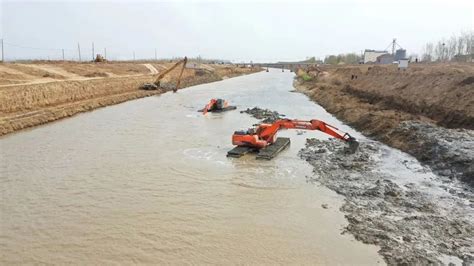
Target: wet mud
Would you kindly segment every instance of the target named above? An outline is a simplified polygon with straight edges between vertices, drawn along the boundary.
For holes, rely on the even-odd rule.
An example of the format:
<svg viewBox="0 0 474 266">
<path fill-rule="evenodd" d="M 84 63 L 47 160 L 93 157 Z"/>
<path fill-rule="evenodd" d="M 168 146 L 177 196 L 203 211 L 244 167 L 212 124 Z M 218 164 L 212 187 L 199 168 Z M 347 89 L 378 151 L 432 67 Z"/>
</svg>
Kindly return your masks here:
<svg viewBox="0 0 474 266">
<path fill-rule="evenodd" d="M 412 154 L 422 162 L 431 166 L 432 170 L 438 174 L 446 178 L 446 183 L 455 178 L 459 179 L 467 183 L 474 189 L 474 131 L 466 129 L 448 129 L 440 127 L 430 123 L 426 123 L 418 121 L 404 121 L 386 135 L 387 142 L 392 143 L 406 150 L 410 149 Z"/>
<path fill-rule="evenodd" d="M 260 123 L 273 123 L 276 121 L 285 117 L 285 115 L 268 109 L 264 109 L 257 107 L 253 107 L 255 108 L 248 108 L 245 110 L 241 111 L 241 113 L 246 113 L 250 115 L 255 118 L 260 120 Z"/>
<path fill-rule="evenodd" d="M 474 263 L 474 194 L 472 188 L 457 180 L 471 176 L 473 152 L 466 147 L 473 146 L 472 131 L 460 129 L 447 130 L 430 124 L 417 121 L 404 121 L 387 136 L 393 142 L 398 142 L 415 147 L 420 147 L 416 159 L 400 151 L 389 147 L 377 141 L 363 140 L 355 154 L 350 153 L 346 144 L 336 139 L 325 140 L 308 139 L 305 147 L 299 152 L 299 156 L 313 166 L 314 175 L 308 176 L 307 181 L 325 186 L 345 197 L 345 203 L 340 209 L 345 215 L 349 223 L 344 232 L 354 235 L 356 239 L 367 244 L 374 244 L 380 247 L 379 253 L 389 265 L 465 264 Z M 270 123 L 285 116 L 275 111 L 256 107 L 240 112 L 246 113 L 266 123 Z M 330 208 L 331 203 L 325 203 L 320 206 L 325 209 Z M 432 169 L 425 164 L 438 166 Z"/>
<path fill-rule="evenodd" d="M 344 150 L 345 144 L 336 140 L 325 141 L 314 139 L 308 139 L 305 147 L 299 153 L 300 157 L 310 163 L 314 169 L 314 175 L 307 177 L 309 182 L 319 183 L 345 196 L 345 203 L 341 208 L 349 222 L 345 232 L 353 234 L 356 239 L 368 244 L 375 244 L 381 247 L 379 252 L 389 265 L 463 264 L 471 266 L 474 261 L 474 194 L 464 186 L 454 182 L 446 183 L 445 179 L 434 174 L 427 168 L 422 166 L 415 160 L 402 159 L 398 161 L 396 156 L 390 155 L 398 152 L 377 142 L 371 141 L 362 142 L 356 154 L 349 154 Z"/>
</svg>

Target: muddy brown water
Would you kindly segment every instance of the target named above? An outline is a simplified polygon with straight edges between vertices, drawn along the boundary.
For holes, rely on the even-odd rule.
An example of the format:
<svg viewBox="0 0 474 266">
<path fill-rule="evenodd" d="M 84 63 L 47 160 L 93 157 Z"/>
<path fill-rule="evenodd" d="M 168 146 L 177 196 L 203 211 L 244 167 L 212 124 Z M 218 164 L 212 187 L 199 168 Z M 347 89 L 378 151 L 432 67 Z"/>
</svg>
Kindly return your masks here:
<svg viewBox="0 0 474 266">
<path fill-rule="evenodd" d="M 232 148 L 230 137 L 234 130 L 245 129 L 258 121 L 237 111 L 203 116 L 197 112 L 213 96 L 227 99 L 240 110 L 257 106 L 274 110 L 293 118 L 318 118 L 356 134 L 303 95 L 289 92 L 292 88 L 293 73 L 272 70 L 181 90 L 175 94 L 169 93 L 105 108 L 44 126 L 0 138 L 1 225 L 0 246 L 2 264 L 47 263 L 65 264 L 118 263 L 223 264 L 384 264 L 375 247 L 358 242 L 349 234 L 341 234 L 346 222 L 340 209 L 342 198 L 326 188 L 305 182 L 306 176 L 311 175 L 311 167 L 297 156 L 307 137 L 327 138 L 322 133 L 285 131 L 279 135 L 292 138 L 292 145 L 273 161 L 257 161 L 252 155 L 237 159 L 226 158 L 226 152 Z"/>
</svg>

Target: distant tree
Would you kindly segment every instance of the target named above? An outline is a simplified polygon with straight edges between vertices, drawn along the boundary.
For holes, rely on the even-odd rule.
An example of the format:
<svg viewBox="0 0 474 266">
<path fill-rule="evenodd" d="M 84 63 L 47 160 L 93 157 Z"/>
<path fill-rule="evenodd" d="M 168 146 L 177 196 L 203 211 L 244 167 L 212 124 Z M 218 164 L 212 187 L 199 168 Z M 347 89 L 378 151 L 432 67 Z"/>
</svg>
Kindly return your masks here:
<svg viewBox="0 0 474 266">
<path fill-rule="evenodd" d="M 457 38 L 457 50 L 456 54 L 458 55 L 462 55 L 463 54 L 465 50 L 464 51 L 465 45 L 465 41 L 462 35 Z"/>
<path fill-rule="evenodd" d="M 360 63 L 358 62 L 362 59 L 361 58 L 358 54 L 354 53 L 348 53 L 350 54 L 346 54 L 345 59 L 345 63 L 350 64 L 355 64 Z"/>
<path fill-rule="evenodd" d="M 423 61 L 427 62 L 431 62 L 433 59 L 434 48 L 432 43 L 427 43 L 423 49 L 422 60 Z"/>
<path fill-rule="evenodd" d="M 441 61 L 446 61 L 450 60 L 457 61 L 467 61 L 471 60 L 474 53 L 474 31 L 469 31 L 467 32 L 463 32 L 458 36 L 454 35 L 447 40 L 444 38 L 440 40 L 434 45 L 432 43 L 428 43 L 423 47 L 422 60 L 425 61 L 430 61 L 434 60 Z"/>
<path fill-rule="evenodd" d="M 446 59 L 448 60 L 452 60 L 456 54 L 457 46 L 457 40 L 456 36 L 453 35 L 447 42 L 446 45 Z"/>
<path fill-rule="evenodd" d="M 307 58 L 305 61 L 305 62 L 310 63 L 316 63 L 317 61 L 315 57 L 309 57 L 311 58 Z"/>
<path fill-rule="evenodd" d="M 354 53 L 347 53 L 349 54 L 330 55 L 325 57 L 324 62 L 326 64 L 338 64 L 342 63 L 347 64 L 357 64 L 361 59 L 361 58 L 358 54 Z"/>
<path fill-rule="evenodd" d="M 325 64 L 337 64 L 338 62 L 337 60 L 337 56 L 333 55 L 329 55 L 328 57 L 327 55 L 324 61 Z"/>
<path fill-rule="evenodd" d="M 470 55 L 474 54 L 474 31 L 472 31 L 470 32 L 465 34 L 465 38 L 464 36 L 466 48 L 465 49 L 465 54 Z"/>
<path fill-rule="evenodd" d="M 434 53 L 437 60 L 438 61 L 445 61 L 446 59 L 446 51 L 445 49 L 446 43 L 445 39 L 441 39 L 443 40 L 438 41 L 434 49 Z"/>
</svg>

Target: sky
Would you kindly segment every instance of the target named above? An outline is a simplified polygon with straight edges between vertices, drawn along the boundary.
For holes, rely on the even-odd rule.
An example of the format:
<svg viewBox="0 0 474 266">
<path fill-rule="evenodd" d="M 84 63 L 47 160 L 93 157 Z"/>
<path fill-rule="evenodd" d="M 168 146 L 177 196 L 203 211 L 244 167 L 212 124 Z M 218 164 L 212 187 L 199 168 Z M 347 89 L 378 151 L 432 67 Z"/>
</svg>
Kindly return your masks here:
<svg viewBox="0 0 474 266">
<path fill-rule="evenodd" d="M 92 58 L 92 43 L 94 43 L 94 52 L 103 54 L 106 47 L 108 59 L 150 59 L 155 57 L 155 48 L 158 59 L 187 56 L 230 60 L 234 62 L 267 62 L 303 60 L 313 56 L 323 59 L 325 55 L 354 52 L 359 53 L 365 49 L 384 50 L 395 37 L 400 46 L 406 49 L 408 54 L 420 53 L 424 44 L 467 31 L 472 31 L 474 23 L 474 1 L 455 0 L 447 1 L 428 0 L 418 1 L 401 0 L 397 1 L 371 0 L 311 1 L 165 1 L 23 1 L 0 0 L 0 38 L 4 39 L 5 56 L 7 60 L 24 59 L 62 59 L 62 48 L 66 59 L 78 59 L 78 43 L 81 50 L 81 56 L 83 60 Z"/>
</svg>

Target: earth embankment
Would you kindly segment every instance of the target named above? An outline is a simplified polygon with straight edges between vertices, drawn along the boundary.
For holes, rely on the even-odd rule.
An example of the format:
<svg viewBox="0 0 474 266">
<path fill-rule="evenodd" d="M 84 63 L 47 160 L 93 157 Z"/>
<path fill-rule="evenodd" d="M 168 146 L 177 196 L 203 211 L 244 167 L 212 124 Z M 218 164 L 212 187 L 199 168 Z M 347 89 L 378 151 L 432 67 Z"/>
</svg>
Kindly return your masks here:
<svg viewBox="0 0 474 266">
<path fill-rule="evenodd" d="M 148 91 L 138 89 L 145 83 L 152 83 L 156 77 L 155 69 L 162 71 L 173 65 L 168 62 L 163 64 L 153 63 L 144 64 L 132 63 L 104 63 L 96 64 L 92 63 L 30 64 L 0 64 L 0 135 L 4 135 L 15 131 L 68 117 L 78 113 L 143 97 L 160 94 L 167 91 L 175 86 L 179 70 L 172 70 L 161 82 L 162 87 L 158 90 Z M 245 68 L 233 66 L 208 65 L 204 68 L 198 67 L 184 70 L 180 87 L 182 88 L 216 81 L 231 77 L 258 72 L 260 68 Z"/>
<path fill-rule="evenodd" d="M 472 150 L 474 140 L 474 66 L 470 64 L 447 64 L 425 65 L 410 65 L 407 70 L 399 70 L 394 66 L 360 66 L 326 67 L 298 71 L 295 87 L 338 117 L 365 134 L 411 154 L 440 174 L 450 178 L 459 178 L 473 185 L 473 166 L 474 154 Z"/>
</svg>

